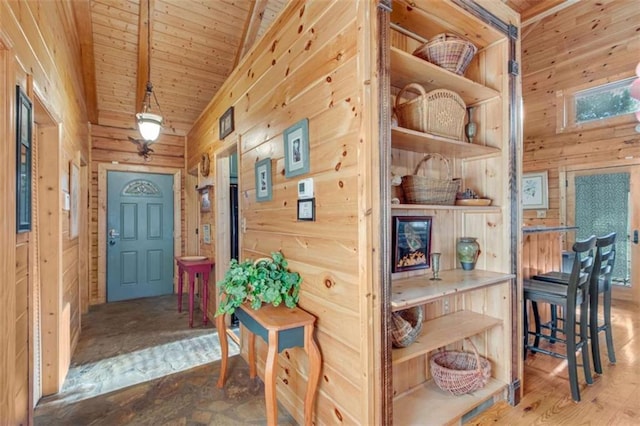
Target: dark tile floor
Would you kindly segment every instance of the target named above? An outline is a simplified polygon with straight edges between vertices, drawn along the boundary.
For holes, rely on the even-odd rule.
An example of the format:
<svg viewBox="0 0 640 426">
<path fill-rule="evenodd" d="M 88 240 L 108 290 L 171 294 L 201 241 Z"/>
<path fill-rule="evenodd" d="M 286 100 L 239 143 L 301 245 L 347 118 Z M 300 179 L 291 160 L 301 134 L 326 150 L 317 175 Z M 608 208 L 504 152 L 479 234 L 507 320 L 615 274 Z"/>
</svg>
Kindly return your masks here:
<svg viewBox="0 0 640 426">
<path fill-rule="evenodd" d="M 83 399 L 74 394 L 77 401 L 61 402 L 61 395 L 42 399 L 36 408 L 34 421 L 37 425 L 266 425 L 263 382 L 259 379 L 249 379 L 247 363 L 240 357 L 235 356 L 229 359 L 228 378 L 224 390 L 216 387 L 219 371 L 219 362 L 215 361 L 104 394 Z M 166 348 L 173 343 L 214 334 L 216 329 L 200 323 L 201 313 L 197 310 L 193 329 L 189 329 L 187 312 L 178 313 L 176 296 L 160 297 L 113 303 L 93 307 L 87 315 L 83 316 L 83 327 L 78 346 L 72 360 L 72 368 L 82 368 L 105 359 L 126 360 L 129 353 L 160 353 L 160 358 L 149 363 L 163 363 L 163 350 L 144 351 L 151 348 Z M 295 421 L 280 405 L 278 425 L 297 425 Z M 172 366 L 188 367 L 172 359 Z M 122 366 L 123 376 L 133 373 Z M 87 380 L 100 380 L 98 375 L 93 375 Z M 85 383 L 86 387 L 91 387 L 92 383 Z"/>
</svg>

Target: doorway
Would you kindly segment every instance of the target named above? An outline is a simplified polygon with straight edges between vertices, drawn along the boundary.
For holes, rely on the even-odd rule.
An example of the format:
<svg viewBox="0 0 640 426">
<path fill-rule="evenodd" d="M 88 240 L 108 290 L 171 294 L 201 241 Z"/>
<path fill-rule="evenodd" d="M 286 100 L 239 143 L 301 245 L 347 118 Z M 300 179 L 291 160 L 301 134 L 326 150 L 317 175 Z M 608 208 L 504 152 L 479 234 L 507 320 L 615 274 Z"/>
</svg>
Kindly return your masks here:
<svg viewBox="0 0 640 426">
<path fill-rule="evenodd" d="M 107 179 L 107 302 L 117 301 L 170 294 L 173 290 L 173 203 L 173 175 L 116 171 L 108 171 Z"/>
<path fill-rule="evenodd" d="M 638 303 L 640 299 L 639 271 L 640 265 L 638 242 L 639 219 L 636 217 L 639 211 L 638 200 L 640 193 L 638 182 L 640 178 L 640 166 L 621 166 L 615 167 L 592 169 L 568 170 L 566 174 L 566 225 L 579 227 L 574 236 L 570 236 L 567 242 L 569 248 L 575 238 L 584 239 L 591 235 L 603 235 L 612 231 L 617 233 L 615 267 L 613 273 L 613 298 L 631 299 Z"/>
</svg>

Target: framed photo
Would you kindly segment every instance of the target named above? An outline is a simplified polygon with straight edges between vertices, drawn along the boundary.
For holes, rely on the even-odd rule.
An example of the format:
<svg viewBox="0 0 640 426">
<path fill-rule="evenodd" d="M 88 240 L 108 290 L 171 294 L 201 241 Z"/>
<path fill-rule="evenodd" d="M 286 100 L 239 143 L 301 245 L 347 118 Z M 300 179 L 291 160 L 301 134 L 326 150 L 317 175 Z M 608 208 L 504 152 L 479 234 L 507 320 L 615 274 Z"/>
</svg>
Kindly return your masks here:
<svg viewBox="0 0 640 426">
<path fill-rule="evenodd" d="M 32 134 L 33 110 L 32 103 L 20 86 L 16 86 L 16 97 L 17 101 L 16 114 L 16 203 L 16 230 L 18 233 L 31 231 L 32 187 L 31 189 L 32 173 Z"/>
<path fill-rule="evenodd" d="M 255 164 L 256 195 L 256 202 L 272 201 L 272 188 L 271 165 L 271 158 L 267 158 L 260 161 Z"/>
<path fill-rule="evenodd" d="M 207 244 L 211 244 L 211 225 L 209 224 L 203 224 L 202 229 L 203 227 L 203 243 Z"/>
<path fill-rule="evenodd" d="M 311 198 L 309 199 L 302 199 L 298 200 L 297 220 L 302 221 L 315 221 L 315 198 Z"/>
<path fill-rule="evenodd" d="M 309 160 L 309 148 L 308 125 L 308 119 L 305 118 L 284 131 L 285 175 L 288 178 L 304 174 L 309 172 L 310 165 Z"/>
<path fill-rule="evenodd" d="M 227 136 L 234 131 L 234 107 L 232 106 L 225 111 L 219 120 L 219 139 L 223 139 Z"/>
<path fill-rule="evenodd" d="M 542 171 L 543 172 L 527 173 L 523 174 L 522 183 L 522 201 L 523 209 L 548 209 L 548 176 L 547 171 Z"/>
<path fill-rule="evenodd" d="M 79 166 L 70 161 L 70 222 L 69 237 L 72 239 L 78 237 L 79 233 L 79 220 L 80 198 L 80 171 Z"/>
<path fill-rule="evenodd" d="M 404 271 L 429 268 L 432 219 L 430 216 L 393 216 L 393 233 L 392 272 L 400 272 Z"/>
<path fill-rule="evenodd" d="M 211 201 L 209 197 L 209 190 L 207 187 L 206 189 L 202 189 L 200 192 L 201 201 L 200 206 L 200 211 L 203 213 L 212 211 L 211 210 Z"/>
</svg>

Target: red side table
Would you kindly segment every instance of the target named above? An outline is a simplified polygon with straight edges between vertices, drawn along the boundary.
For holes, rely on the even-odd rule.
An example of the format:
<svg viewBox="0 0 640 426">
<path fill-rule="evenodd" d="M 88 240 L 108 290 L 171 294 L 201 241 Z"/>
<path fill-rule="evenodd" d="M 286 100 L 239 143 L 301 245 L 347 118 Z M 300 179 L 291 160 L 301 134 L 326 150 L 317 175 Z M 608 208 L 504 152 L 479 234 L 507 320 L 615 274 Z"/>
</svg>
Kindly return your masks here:
<svg viewBox="0 0 640 426">
<path fill-rule="evenodd" d="M 208 321 L 207 315 L 208 299 L 208 285 L 209 275 L 214 263 L 206 257 L 200 256 L 175 256 L 178 267 L 178 312 L 182 311 L 183 277 L 185 270 L 188 274 L 189 284 L 188 293 L 189 291 L 189 326 L 193 328 L 193 316 L 195 285 L 195 278 L 198 273 L 202 275 L 203 281 L 203 303 L 204 307 L 203 312 L 203 323 L 206 325 Z"/>
</svg>

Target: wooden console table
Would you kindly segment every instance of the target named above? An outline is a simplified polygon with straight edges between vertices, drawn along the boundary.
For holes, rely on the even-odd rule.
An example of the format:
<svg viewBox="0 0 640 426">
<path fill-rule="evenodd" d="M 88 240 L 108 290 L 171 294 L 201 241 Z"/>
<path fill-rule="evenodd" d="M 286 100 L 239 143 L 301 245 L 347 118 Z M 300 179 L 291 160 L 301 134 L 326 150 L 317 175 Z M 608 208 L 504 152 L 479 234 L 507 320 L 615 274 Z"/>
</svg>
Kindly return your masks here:
<svg viewBox="0 0 640 426">
<path fill-rule="evenodd" d="M 255 334 L 259 335 L 268 345 L 268 349 L 265 368 L 265 393 L 267 420 L 269 426 L 277 426 L 276 370 L 275 366 L 278 354 L 285 349 L 293 347 L 303 347 L 309 359 L 309 373 L 304 405 L 304 411 L 305 425 L 311 426 L 314 400 L 321 369 L 321 355 L 313 336 L 315 317 L 307 312 L 299 308 L 290 309 L 283 305 L 276 307 L 269 305 L 264 305 L 260 310 L 255 310 L 248 306 L 243 306 L 235 310 L 235 315 L 248 331 L 248 358 L 250 377 L 256 377 L 255 341 Z M 221 349 L 221 360 L 220 375 L 216 387 L 223 388 L 225 381 L 228 353 L 228 345 L 224 315 L 219 315 L 216 320 Z"/>
<path fill-rule="evenodd" d="M 205 257 L 200 258 L 192 256 L 183 256 L 185 257 L 175 256 L 178 267 L 178 312 L 182 311 L 183 276 L 185 271 L 188 273 L 189 287 L 188 286 L 189 298 L 189 326 L 193 328 L 193 312 L 194 306 L 195 278 L 196 274 L 201 273 L 203 280 L 203 287 L 202 291 L 203 305 L 203 323 L 206 325 L 208 321 L 207 315 L 208 297 L 208 282 L 210 273 L 214 262 Z"/>
</svg>

